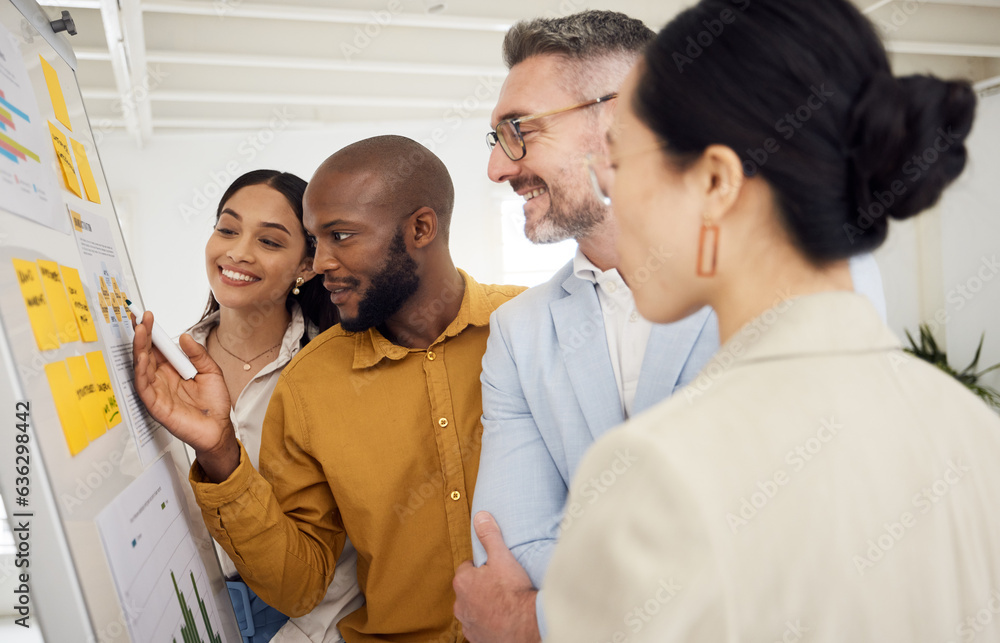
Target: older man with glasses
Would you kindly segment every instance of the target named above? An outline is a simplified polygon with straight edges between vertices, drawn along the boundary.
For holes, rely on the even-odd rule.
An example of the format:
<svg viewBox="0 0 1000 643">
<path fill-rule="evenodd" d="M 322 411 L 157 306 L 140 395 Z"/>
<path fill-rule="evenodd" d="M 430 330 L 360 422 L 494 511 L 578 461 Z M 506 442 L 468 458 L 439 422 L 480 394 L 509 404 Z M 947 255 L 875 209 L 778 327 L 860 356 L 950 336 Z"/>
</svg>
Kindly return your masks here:
<svg viewBox="0 0 1000 643">
<path fill-rule="evenodd" d="M 718 331 L 714 313 L 706 307 L 678 323 L 654 325 L 637 314 L 632 293 L 671 257 L 661 248 L 651 247 L 636 274 L 620 275 L 614 245 L 616 230 L 606 190 L 614 169 L 607 157 L 606 138 L 621 83 L 654 33 L 641 22 L 614 11 L 587 11 L 565 17 L 518 22 L 507 34 L 502 49 L 510 73 L 502 88 L 487 141 L 491 149 L 488 172 L 493 182 L 506 182 L 525 199 L 525 234 L 536 244 L 576 239 L 577 255 L 545 284 L 532 288 L 495 311 L 483 364 L 483 446 L 473 506 L 475 566 L 464 562 L 455 576 L 455 613 L 472 643 L 538 641 L 546 633 L 541 585 L 561 526 L 574 519 L 586 506 L 565 506 L 568 486 L 585 451 L 601 434 L 666 398 L 692 380 L 718 347 Z M 631 466 L 632 454 L 623 453 L 613 472 L 592 481 L 583 497 L 594 500 Z M 881 282 L 871 257 L 866 258 L 864 283 L 856 282 L 878 304 L 882 301 Z M 581 560 L 580 565 L 601 565 L 601 561 Z"/>
</svg>

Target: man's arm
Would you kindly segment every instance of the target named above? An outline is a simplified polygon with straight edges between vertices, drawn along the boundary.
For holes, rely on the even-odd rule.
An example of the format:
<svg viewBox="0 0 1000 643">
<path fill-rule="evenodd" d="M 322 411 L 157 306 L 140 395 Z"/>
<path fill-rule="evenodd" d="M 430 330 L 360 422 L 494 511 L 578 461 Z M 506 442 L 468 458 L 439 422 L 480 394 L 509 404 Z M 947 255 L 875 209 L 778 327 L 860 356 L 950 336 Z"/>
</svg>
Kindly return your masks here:
<svg viewBox="0 0 1000 643">
<path fill-rule="evenodd" d="M 243 579 L 267 604 L 290 616 L 300 616 L 307 613 L 322 600 L 334 575 L 336 559 L 343 547 L 346 536 L 342 524 L 335 522 L 336 504 L 320 463 L 303 449 L 303 433 L 306 428 L 294 396 L 282 377 L 275 388 L 265 419 L 260 459 L 261 473 L 254 470 L 243 450 L 239 466 L 227 480 L 215 485 L 201 475 L 197 461 L 192 470 L 192 485 L 206 524 L 212 534 L 233 560 Z"/>
<path fill-rule="evenodd" d="M 566 484 L 551 455 L 528 405 L 518 374 L 518 366 L 510 350 L 501 309 L 491 317 L 490 333 L 483 361 L 483 442 L 472 512 L 487 511 L 493 515 L 500 527 L 506 544 L 526 571 L 535 587 L 540 586 L 557 539 L 567 492 Z M 475 565 L 482 565 L 486 560 L 486 553 L 471 526 Z"/>
<path fill-rule="evenodd" d="M 187 335 L 181 336 L 181 346 L 199 372 L 193 380 L 183 380 L 151 343 L 152 313 L 146 312 L 142 323 L 135 325 L 133 356 L 136 391 L 152 416 L 197 452 L 190 479 L 208 529 L 236 564 L 243 578 L 266 602 L 292 617 L 306 613 L 322 599 L 334 572 L 335 555 L 343 548 L 344 530 L 333 524 L 334 500 L 319 465 L 299 447 L 296 438 L 303 424 L 291 399 L 274 401 L 283 385 L 280 379 L 267 414 L 261 454 L 262 469 L 267 467 L 274 486 L 253 468 L 229 421 L 230 396 L 220 369 L 200 345 Z M 283 440 L 286 429 L 294 433 Z"/>
</svg>

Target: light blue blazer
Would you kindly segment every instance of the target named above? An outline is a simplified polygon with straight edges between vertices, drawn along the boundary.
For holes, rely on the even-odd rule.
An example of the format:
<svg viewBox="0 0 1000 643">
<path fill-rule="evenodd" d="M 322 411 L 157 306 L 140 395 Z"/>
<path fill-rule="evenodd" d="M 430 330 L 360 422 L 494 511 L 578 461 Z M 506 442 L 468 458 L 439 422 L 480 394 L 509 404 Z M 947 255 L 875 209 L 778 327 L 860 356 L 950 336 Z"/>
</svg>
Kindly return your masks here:
<svg viewBox="0 0 1000 643">
<path fill-rule="evenodd" d="M 602 312 L 594 284 L 575 277 L 571 261 L 545 284 L 532 288 L 500 307 L 491 318 L 490 334 L 483 362 L 483 446 L 472 511 L 490 511 L 499 523 L 505 541 L 535 584 L 539 588 L 557 539 L 569 483 L 582 456 L 600 435 L 625 421 L 606 339 Z M 708 307 L 681 321 L 652 327 L 632 410 L 637 414 L 662 400 L 693 379 L 719 346 L 715 314 Z M 474 562 L 480 566 L 487 557 L 473 532 Z"/>
</svg>

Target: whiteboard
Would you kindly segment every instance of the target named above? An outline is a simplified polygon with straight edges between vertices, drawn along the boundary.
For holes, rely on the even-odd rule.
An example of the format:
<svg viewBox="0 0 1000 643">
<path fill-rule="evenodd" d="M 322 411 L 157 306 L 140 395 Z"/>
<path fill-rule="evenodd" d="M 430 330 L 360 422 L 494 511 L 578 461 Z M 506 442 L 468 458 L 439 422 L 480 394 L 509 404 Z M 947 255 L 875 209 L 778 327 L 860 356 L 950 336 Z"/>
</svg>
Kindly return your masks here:
<svg viewBox="0 0 1000 643">
<path fill-rule="evenodd" d="M 182 445 L 147 415 L 132 390 L 129 375 L 131 327 L 123 317 L 122 299 L 142 301 L 75 76 L 75 58 L 66 34 L 53 35 L 44 12 L 32 1 L 0 0 L 0 410 L 0 491 L 10 519 L 25 565 L 15 571 L 27 574 L 27 598 L 3 596 L 0 600 L 26 601 L 28 629 L 52 642 L 94 641 L 148 643 L 130 632 L 155 632 L 154 639 L 183 641 L 181 628 L 206 642 L 241 641 L 212 543 L 187 482 L 188 461 Z M 70 283 L 78 274 L 86 307 L 94 326 L 92 339 L 86 342 L 77 291 Z M 49 345 L 40 343 L 38 314 L 45 306 L 56 330 Z M 77 340 L 67 330 L 57 284 L 66 288 L 66 299 L 77 322 Z M 48 64 L 64 97 L 65 113 L 61 114 L 46 77 Z M 25 266 L 37 266 L 45 301 L 25 293 L 36 285 Z M 64 377 L 74 395 L 66 396 L 59 379 Z M 100 384 L 101 361 L 108 383 Z"/>
</svg>

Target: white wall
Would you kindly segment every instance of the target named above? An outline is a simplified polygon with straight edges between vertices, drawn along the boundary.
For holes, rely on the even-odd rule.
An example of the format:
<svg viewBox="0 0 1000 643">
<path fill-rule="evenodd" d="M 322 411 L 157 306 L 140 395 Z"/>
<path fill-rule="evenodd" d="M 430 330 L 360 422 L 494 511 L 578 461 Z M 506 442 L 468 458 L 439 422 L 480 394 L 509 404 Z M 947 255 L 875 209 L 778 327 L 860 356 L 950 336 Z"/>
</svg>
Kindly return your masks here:
<svg viewBox="0 0 1000 643">
<path fill-rule="evenodd" d="M 214 214 L 221 194 L 234 178 L 251 169 L 270 168 L 292 172 L 308 180 L 319 163 L 344 145 L 378 134 L 397 134 L 428 142 L 441 121 L 387 124 L 344 124 L 319 131 L 283 130 L 242 133 L 156 135 L 155 140 L 141 151 L 125 135 L 109 135 L 100 142 L 99 151 L 130 248 L 131 259 L 148 309 L 153 310 L 166 330 L 177 335 L 197 320 L 209 293 L 202 252 L 214 221 Z M 502 278 L 500 201 L 512 194 L 509 187 L 492 184 L 485 175 L 488 152 L 485 142 L 486 120 L 470 119 L 439 137 L 432 149 L 446 162 L 457 189 L 450 245 L 455 262 L 479 281 L 498 283 Z"/>
<path fill-rule="evenodd" d="M 974 128 L 967 142 L 969 158 L 964 174 L 947 190 L 937 207 L 911 220 L 891 223 L 888 241 L 875 254 L 882 270 L 888 308 L 889 325 L 902 338 L 905 329 L 917 338 L 920 323 L 928 323 L 939 344 L 947 350 L 950 364 L 959 370 L 971 362 L 982 333 L 987 332 L 978 369 L 1000 362 L 1000 263 L 1000 126 L 1000 94 L 981 100 Z M 984 378 L 984 383 L 1000 389 L 1000 370 Z"/>
<path fill-rule="evenodd" d="M 943 253 L 943 268 L 944 306 L 950 318 L 947 327 L 947 343 L 950 364 L 961 369 L 971 361 L 982 332 L 986 332 L 980 368 L 1000 362 L 1000 94 L 981 100 L 969 145 L 970 160 L 964 174 L 948 193 L 942 204 L 941 240 Z M 1000 371 L 994 371 L 985 381 L 995 388 L 1000 388 Z"/>
</svg>

